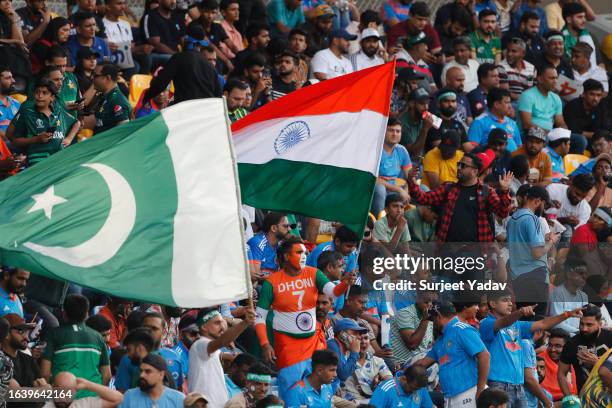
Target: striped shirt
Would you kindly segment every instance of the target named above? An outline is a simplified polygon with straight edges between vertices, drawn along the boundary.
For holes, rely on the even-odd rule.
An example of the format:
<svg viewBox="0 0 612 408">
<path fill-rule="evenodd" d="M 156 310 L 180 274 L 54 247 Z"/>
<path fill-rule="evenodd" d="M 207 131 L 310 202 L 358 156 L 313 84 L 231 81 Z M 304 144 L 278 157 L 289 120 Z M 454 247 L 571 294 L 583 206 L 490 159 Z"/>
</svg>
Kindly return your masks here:
<svg viewBox="0 0 612 408">
<path fill-rule="evenodd" d="M 500 80 L 506 80 L 509 84 L 509 88 L 510 92 L 518 97 L 521 93 L 534 86 L 534 79 L 536 74 L 535 70 L 535 66 L 527 61 L 523 60 L 522 67 L 518 69 L 511 67 L 505 59 L 498 65 L 502 67 L 505 74 L 500 74 Z"/>
</svg>

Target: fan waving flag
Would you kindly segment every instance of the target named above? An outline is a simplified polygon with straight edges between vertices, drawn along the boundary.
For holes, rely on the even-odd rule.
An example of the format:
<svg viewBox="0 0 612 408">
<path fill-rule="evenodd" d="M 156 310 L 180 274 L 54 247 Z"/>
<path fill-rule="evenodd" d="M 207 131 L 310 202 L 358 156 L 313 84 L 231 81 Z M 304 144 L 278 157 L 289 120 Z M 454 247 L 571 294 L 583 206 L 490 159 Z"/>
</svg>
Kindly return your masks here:
<svg viewBox="0 0 612 408">
<path fill-rule="evenodd" d="M 247 297 L 249 284 L 236 167 L 224 102 L 220 99 L 204 99 L 180 103 L 163 111 L 117 127 L 67 149 L 0 183 L 0 264 L 20 267 L 48 277 L 65 280 L 120 297 L 182 307 L 202 307 L 215 305 Z"/>
<path fill-rule="evenodd" d="M 331 221 L 339 221 L 360 234 L 364 230 L 376 180 L 389 111 L 394 75 L 394 61 L 303 88 L 266 105 L 232 125 L 233 139 L 237 158 L 242 202 L 257 208 L 295 213 Z"/>
</svg>

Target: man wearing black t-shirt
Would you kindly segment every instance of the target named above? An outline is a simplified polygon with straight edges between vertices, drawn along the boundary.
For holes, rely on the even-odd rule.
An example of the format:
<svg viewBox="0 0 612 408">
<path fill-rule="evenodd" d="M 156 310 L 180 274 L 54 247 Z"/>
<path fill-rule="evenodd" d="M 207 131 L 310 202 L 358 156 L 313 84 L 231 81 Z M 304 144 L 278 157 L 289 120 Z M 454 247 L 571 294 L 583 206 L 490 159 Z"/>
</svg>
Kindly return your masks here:
<svg viewBox="0 0 612 408">
<path fill-rule="evenodd" d="M 299 60 L 297 55 L 290 51 L 286 50 L 277 56 L 278 72 L 272 76 L 272 82 L 271 99 L 274 100 L 281 98 L 283 96 L 296 90 L 297 86 L 295 79 L 295 72 L 296 68 L 299 63 Z"/>
<path fill-rule="evenodd" d="M 234 69 L 229 57 L 223 50 L 221 46 L 222 43 L 226 45 L 229 50 L 235 54 L 240 51 L 230 39 L 221 24 L 214 22 L 219 12 L 219 5 L 217 0 L 204 0 L 198 4 L 200 11 L 200 18 L 197 22 L 202 25 L 204 29 L 206 37 L 210 44 L 215 50 L 218 57 L 228 69 L 230 71 Z"/>
<path fill-rule="evenodd" d="M 557 377 L 561 390 L 565 396 L 572 395 L 567 380 L 567 374 L 570 369 L 570 363 L 573 367 L 576 375 L 578 390 L 582 388 L 586 381 L 592 368 L 597 362 L 600 357 L 612 346 L 612 332 L 603 328 L 602 316 L 600 308 L 592 304 L 588 304 L 585 308 L 579 324 L 579 333 L 569 340 L 564 347 L 559 361 Z"/>
<path fill-rule="evenodd" d="M 566 104 L 563 110 L 563 115 L 568 128 L 574 133 L 579 133 L 590 139 L 595 131 L 604 128 L 605 116 L 601 102 L 603 97 L 604 91 L 602 83 L 594 79 L 587 79 L 583 84 L 583 94 Z"/>
<path fill-rule="evenodd" d="M 12 361 L 14 366 L 13 375 L 13 379 L 18 383 L 20 387 L 32 387 L 37 385 L 41 385 L 42 376 L 37 361 L 30 355 L 25 353 L 28 347 L 29 334 L 36 324 L 26 324 L 23 318 L 16 314 L 12 313 L 4 316 L 10 325 L 9 335 L 7 336 L 2 344 L 2 350 Z M 16 406 L 25 408 L 36 407 L 37 403 L 9 403 L 7 407 Z"/>
<path fill-rule="evenodd" d="M 185 33 L 185 29 L 184 19 L 180 14 L 175 11 L 176 5 L 176 0 L 159 0 L 159 7 L 146 14 L 142 20 L 140 29 L 142 38 L 154 47 L 154 51 L 151 55 L 154 66 L 162 63 L 168 60 L 174 54 L 178 52 L 178 47 Z"/>
</svg>

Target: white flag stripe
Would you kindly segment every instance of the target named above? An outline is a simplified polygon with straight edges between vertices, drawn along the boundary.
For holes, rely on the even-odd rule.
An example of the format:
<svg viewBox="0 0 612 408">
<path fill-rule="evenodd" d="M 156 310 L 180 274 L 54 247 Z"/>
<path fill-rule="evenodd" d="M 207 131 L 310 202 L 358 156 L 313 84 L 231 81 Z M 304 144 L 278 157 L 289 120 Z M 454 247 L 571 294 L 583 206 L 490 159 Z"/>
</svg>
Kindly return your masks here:
<svg viewBox="0 0 612 408">
<path fill-rule="evenodd" d="M 387 118 L 378 112 L 364 111 L 360 112 L 343 112 L 331 114 L 274 119 L 257 123 L 234 133 L 233 139 L 237 157 L 240 163 L 263 164 L 275 159 L 282 159 L 300 162 L 306 162 L 361 170 L 377 175 L 380 157 L 378 153 L 381 134 L 385 134 Z M 297 133 L 305 130 L 304 124 L 308 127 L 310 136 L 280 154 L 275 150 L 275 143 L 284 129 L 292 123 Z"/>
<path fill-rule="evenodd" d="M 169 131 L 166 143 L 171 153 L 177 185 L 178 204 L 174 224 L 173 260 L 172 267 L 172 295 L 176 303 L 184 307 L 200 307 L 216 305 L 247 297 L 247 264 L 240 212 L 240 203 L 235 162 L 232 154 L 231 141 L 223 100 L 215 98 L 189 101 L 161 111 Z"/>
</svg>

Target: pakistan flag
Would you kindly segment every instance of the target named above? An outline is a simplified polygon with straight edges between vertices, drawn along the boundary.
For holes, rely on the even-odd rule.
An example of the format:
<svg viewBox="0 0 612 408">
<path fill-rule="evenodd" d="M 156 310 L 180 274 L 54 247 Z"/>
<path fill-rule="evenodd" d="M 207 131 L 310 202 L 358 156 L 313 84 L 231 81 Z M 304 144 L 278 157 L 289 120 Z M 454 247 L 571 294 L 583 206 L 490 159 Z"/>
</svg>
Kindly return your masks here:
<svg viewBox="0 0 612 408">
<path fill-rule="evenodd" d="M 205 307 L 247 297 L 247 267 L 240 213 L 240 201 L 236 166 L 223 99 L 205 99 L 181 103 L 156 114 L 123 125 L 71 147 L 0 183 L 0 264 L 20 267 L 48 277 L 66 280 L 116 296 L 182 307 Z"/>
</svg>

